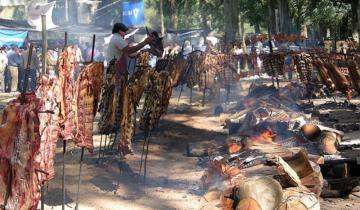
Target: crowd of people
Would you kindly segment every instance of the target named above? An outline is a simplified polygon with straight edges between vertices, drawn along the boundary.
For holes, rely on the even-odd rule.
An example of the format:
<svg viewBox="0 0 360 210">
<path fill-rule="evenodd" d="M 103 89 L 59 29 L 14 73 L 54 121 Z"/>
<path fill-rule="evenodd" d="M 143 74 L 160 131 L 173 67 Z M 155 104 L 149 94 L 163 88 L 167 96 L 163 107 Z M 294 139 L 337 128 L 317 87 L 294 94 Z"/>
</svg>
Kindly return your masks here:
<svg viewBox="0 0 360 210">
<path fill-rule="evenodd" d="M 11 45 L 9 46 L 5 45 L 0 48 L 0 92 L 14 92 L 21 91 L 23 87 L 25 76 L 25 69 L 27 68 L 27 64 L 30 44 L 28 43 L 21 47 L 16 46 L 18 45 Z M 27 91 L 33 91 L 36 87 L 36 81 L 41 71 L 42 66 L 41 57 L 42 48 L 34 46 L 29 69 L 29 79 Z M 46 61 L 46 73 L 52 77 L 57 77 L 58 73 L 58 60 L 60 48 L 58 45 L 53 46 L 48 49 L 45 57 Z M 76 48 L 76 62 L 79 64 L 74 74 L 74 78 L 76 78 L 80 71 L 83 62 L 90 62 L 91 58 L 92 47 L 90 43 L 84 43 L 81 47 L 75 43 L 74 47 Z M 104 53 L 99 51 L 98 49 L 94 49 L 94 61 L 104 61 Z"/>
</svg>

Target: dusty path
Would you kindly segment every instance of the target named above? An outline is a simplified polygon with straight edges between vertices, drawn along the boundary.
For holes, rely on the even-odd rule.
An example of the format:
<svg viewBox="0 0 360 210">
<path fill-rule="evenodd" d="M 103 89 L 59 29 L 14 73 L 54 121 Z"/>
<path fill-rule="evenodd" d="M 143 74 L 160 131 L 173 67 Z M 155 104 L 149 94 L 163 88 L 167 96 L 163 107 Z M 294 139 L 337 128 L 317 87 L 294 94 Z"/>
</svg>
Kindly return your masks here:
<svg viewBox="0 0 360 210">
<path fill-rule="evenodd" d="M 143 140 L 143 133 L 138 132 L 135 138 L 134 146 L 135 154 L 127 157 L 126 162 L 120 162 L 117 153 L 109 151 L 98 162 L 98 148 L 101 136 L 95 135 L 94 139 L 96 148 L 94 154 L 85 153 L 82 177 L 80 209 L 127 210 L 196 210 L 200 208 L 200 199 L 203 193 L 200 179 L 206 167 L 198 165 L 198 158 L 186 156 L 186 146 L 190 142 L 216 140 L 220 141 L 224 140 L 226 135 L 220 126 L 219 119 L 211 116 L 211 109 L 203 109 L 196 107 L 185 113 L 176 113 L 174 105 L 178 104 L 175 96 L 168 113 L 162 120 L 159 126 L 153 133 L 151 139 L 150 150 L 148 158 L 147 179 L 146 185 L 143 184 L 142 179 L 138 177 Z M 75 204 L 80 155 L 80 150 L 70 144 L 66 157 L 66 186 L 68 209 L 74 208 Z M 45 199 L 46 209 L 61 209 L 62 194 L 61 185 L 62 166 L 61 161 L 62 142 L 59 142 L 56 160 L 56 178 L 49 182 Z"/>
</svg>

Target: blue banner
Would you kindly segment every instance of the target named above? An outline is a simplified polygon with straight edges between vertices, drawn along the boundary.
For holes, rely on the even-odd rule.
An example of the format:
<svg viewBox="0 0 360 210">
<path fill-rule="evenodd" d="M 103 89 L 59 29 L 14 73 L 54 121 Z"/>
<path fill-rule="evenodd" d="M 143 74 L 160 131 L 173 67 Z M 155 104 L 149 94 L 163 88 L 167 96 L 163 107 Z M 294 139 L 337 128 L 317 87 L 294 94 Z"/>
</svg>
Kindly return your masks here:
<svg viewBox="0 0 360 210">
<path fill-rule="evenodd" d="M 145 22 L 144 13 L 144 2 L 142 1 L 126 1 L 122 3 L 123 10 L 122 21 L 125 25 L 130 26 L 143 26 Z"/>
<path fill-rule="evenodd" d="M 4 30 L 0 30 L 0 46 L 7 45 L 7 46 L 16 45 L 19 47 L 21 47 L 23 46 L 25 41 L 28 34 L 28 32 L 26 31 L 22 31 Z"/>
</svg>

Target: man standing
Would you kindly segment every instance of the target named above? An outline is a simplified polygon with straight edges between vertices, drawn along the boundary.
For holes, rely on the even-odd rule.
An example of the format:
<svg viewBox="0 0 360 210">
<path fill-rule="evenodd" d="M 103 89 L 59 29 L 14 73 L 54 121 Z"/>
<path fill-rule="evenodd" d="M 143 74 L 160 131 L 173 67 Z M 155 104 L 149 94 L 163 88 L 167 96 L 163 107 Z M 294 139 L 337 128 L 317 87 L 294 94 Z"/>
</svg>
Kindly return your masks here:
<svg viewBox="0 0 360 210">
<path fill-rule="evenodd" d="M 56 77 L 57 73 L 57 63 L 58 57 L 56 51 L 53 49 L 48 49 L 48 51 L 46 55 L 47 72 L 50 76 L 55 77 Z"/>
<path fill-rule="evenodd" d="M 18 88 L 19 75 L 19 71 L 21 67 L 22 63 L 22 58 L 20 54 L 19 50 L 16 45 L 12 45 L 11 48 L 7 54 L 8 58 L 8 63 L 7 70 L 9 73 L 9 80 L 8 80 L 6 85 L 7 87 L 7 92 L 16 92 Z"/>
<path fill-rule="evenodd" d="M 35 49 L 33 49 L 31 57 L 31 60 L 29 72 L 29 78 L 28 89 L 26 90 L 33 91 L 34 91 L 36 87 L 36 84 L 37 72 L 39 69 L 39 63 L 40 63 L 36 53 Z M 23 62 L 24 72 L 28 70 L 29 69 L 25 69 L 27 66 L 29 51 L 30 43 L 28 43 L 27 46 L 26 50 L 24 50 L 22 54 L 23 60 Z"/>
<path fill-rule="evenodd" d="M 110 61 L 114 59 L 118 59 L 117 60 L 121 59 L 124 54 L 128 55 L 132 54 L 141 49 L 148 44 L 152 43 L 155 39 L 154 37 L 150 36 L 148 37 L 143 41 L 136 45 L 132 46 L 128 45 L 124 38 L 126 33 L 129 29 L 122 23 L 115 23 L 112 30 L 112 34 L 109 41 L 106 51 L 105 56 L 105 66 L 109 65 Z M 120 69 L 122 70 L 126 69 L 126 58 L 124 62 L 125 64 L 124 69 Z"/>
<path fill-rule="evenodd" d="M 3 92 L 5 91 L 5 71 L 8 61 L 6 50 L 6 47 L 4 46 L 0 48 L 0 91 Z"/>
</svg>

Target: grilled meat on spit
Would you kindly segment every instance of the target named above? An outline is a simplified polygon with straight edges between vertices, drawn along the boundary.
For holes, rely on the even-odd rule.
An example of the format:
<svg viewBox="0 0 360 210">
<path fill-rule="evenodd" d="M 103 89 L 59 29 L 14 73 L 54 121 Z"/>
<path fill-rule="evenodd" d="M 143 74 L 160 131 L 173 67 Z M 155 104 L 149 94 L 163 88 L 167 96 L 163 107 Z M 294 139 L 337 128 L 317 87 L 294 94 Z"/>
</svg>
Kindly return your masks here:
<svg viewBox="0 0 360 210">
<path fill-rule="evenodd" d="M 351 59 L 352 60 L 348 60 L 347 63 L 348 68 L 350 77 L 351 78 L 354 89 L 359 93 L 360 93 L 360 70 L 356 61 Z"/>
<path fill-rule="evenodd" d="M 150 131 L 155 127 L 156 127 L 162 114 L 166 113 L 167 106 L 168 106 L 172 91 L 172 81 L 171 77 L 168 72 L 164 71 L 159 72 L 161 73 L 156 72 L 153 76 L 152 84 L 151 89 L 146 96 L 145 101 L 142 112 L 140 118 L 140 129 L 146 131 Z"/>
<path fill-rule="evenodd" d="M 100 92 L 102 84 L 103 67 L 103 63 L 91 63 L 83 69 L 79 76 L 77 80 L 76 97 L 76 134 L 75 143 L 80 147 L 86 147 L 91 153 L 93 150 L 93 123 L 97 108 L 100 96 Z"/>
<path fill-rule="evenodd" d="M 7 127 L 9 130 L 0 129 L 1 142 L 0 171 L 0 205 L 4 205 L 6 201 L 6 206 L 1 207 L 5 209 L 28 210 L 36 210 L 40 196 L 39 175 L 37 171 L 40 166 L 40 157 L 39 153 L 40 145 L 40 137 L 38 111 L 41 101 L 33 93 L 25 95 L 25 103 L 21 105 L 19 99 L 14 100 L 9 103 L 3 115 L 3 119 L 2 128 Z M 2 152 L 6 145 L 7 149 L 6 153 Z M 12 133 L 10 129 L 15 129 Z M 9 197 L 4 197 L 6 193 Z"/>
<path fill-rule="evenodd" d="M 349 101 L 352 97 L 352 93 L 351 86 L 349 82 L 345 76 L 340 72 L 334 64 L 330 63 L 326 63 L 325 65 L 329 71 L 329 74 L 332 79 L 333 79 L 336 89 L 343 93 L 347 98 Z"/>
<path fill-rule="evenodd" d="M 57 97 L 60 90 L 58 88 L 57 83 L 57 79 L 53 78 L 43 75 L 39 81 L 39 85 L 36 91 L 37 97 L 42 99 L 42 104 L 41 102 L 40 109 L 41 113 L 39 113 L 40 125 L 40 129 L 39 127 L 41 137 L 40 152 L 40 169 L 47 172 L 48 174 L 41 173 L 39 178 L 41 183 L 42 182 L 53 178 L 55 173 L 54 164 L 55 157 L 56 151 L 56 144 L 58 140 L 59 130 L 58 113 L 59 107 L 59 102 Z"/>
<path fill-rule="evenodd" d="M 61 100 L 60 107 L 60 126 L 62 127 L 61 134 L 63 140 L 69 140 L 74 138 L 73 133 L 75 129 L 73 108 L 74 92 L 74 85 L 73 76 L 75 68 L 75 49 L 71 46 L 67 46 L 64 50 L 60 55 L 59 60 L 59 73 L 60 95 Z"/>
<path fill-rule="evenodd" d="M 309 74 L 308 74 L 306 66 L 306 62 L 303 54 L 297 54 L 295 58 L 296 69 L 300 78 L 301 81 L 306 83 L 310 81 L 308 77 Z"/>
<path fill-rule="evenodd" d="M 318 57 L 315 61 L 315 64 L 318 68 L 319 75 L 322 81 L 329 90 L 330 92 L 334 92 L 336 90 L 335 85 L 329 75 L 329 73 L 326 67 L 325 66 L 323 61 L 319 58 Z"/>
<path fill-rule="evenodd" d="M 99 128 L 99 133 L 102 134 L 106 134 L 106 135 L 114 131 L 116 102 L 115 93 L 115 83 L 116 79 L 115 75 L 116 69 L 116 61 L 114 58 L 110 63 L 106 73 L 106 81 L 103 82 L 101 98 L 101 101 L 99 106 L 100 118 L 98 126 Z"/>
<path fill-rule="evenodd" d="M 170 66 L 169 68 L 171 77 L 173 81 L 173 87 L 174 87 L 178 86 L 181 78 L 186 68 L 187 64 L 187 60 L 182 57 L 183 56 L 179 54 L 171 61 L 170 62 Z"/>
<path fill-rule="evenodd" d="M 149 80 L 151 76 L 155 71 L 147 67 L 147 69 L 140 71 L 135 72 L 133 76 L 129 80 L 128 84 L 125 89 L 124 96 L 123 109 L 123 113 L 121 125 L 121 135 L 119 136 L 120 140 L 119 146 L 120 156 L 124 156 L 132 153 L 131 143 L 135 132 L 136 124 L 136 109 L 143 93 L 147 88 L 149 84 Z"/>
</svg>

